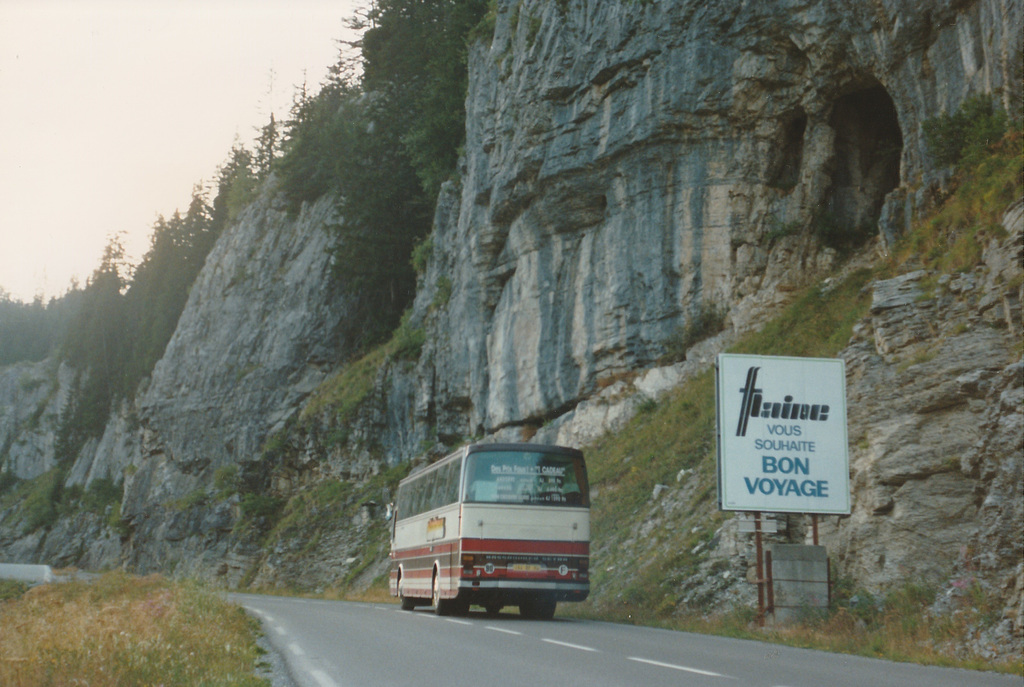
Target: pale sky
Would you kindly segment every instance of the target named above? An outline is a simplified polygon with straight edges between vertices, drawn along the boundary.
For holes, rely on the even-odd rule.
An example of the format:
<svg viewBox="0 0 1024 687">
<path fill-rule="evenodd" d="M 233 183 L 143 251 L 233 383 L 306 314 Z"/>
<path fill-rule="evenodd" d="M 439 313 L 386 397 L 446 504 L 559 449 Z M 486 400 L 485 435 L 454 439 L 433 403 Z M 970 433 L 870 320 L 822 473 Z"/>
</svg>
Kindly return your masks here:
<svg viewBox="0 0 1024 687">
<path fill-rule="evenodd" d="M 236 138 L 252 151 L 256 130 L 267 122 L 272 110 L 279 122 L 287 116 L 296 87 L 305 81 L 314 94 L 338 55 L 337 39 L 348 38 L 343 20 L 370 2 L 363 0 L 0 0 L 0 287 L 21 300 L 64 294 L 74 276 L 82 286 L 98 264 L 109 237 L 120 231 L 135 263 L 148 248 L 154 220 L 187 209 L 194 184 L 214 181 L 217 167 L 226 161 Z"/>
</svg>

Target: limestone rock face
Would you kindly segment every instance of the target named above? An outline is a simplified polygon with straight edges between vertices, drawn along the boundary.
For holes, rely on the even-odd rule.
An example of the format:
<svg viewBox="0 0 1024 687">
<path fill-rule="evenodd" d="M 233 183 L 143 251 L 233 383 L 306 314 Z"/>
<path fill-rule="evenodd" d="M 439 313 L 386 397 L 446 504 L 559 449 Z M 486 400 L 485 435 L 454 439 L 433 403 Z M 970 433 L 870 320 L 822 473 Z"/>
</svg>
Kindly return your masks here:
<svg viewBox="0 0 1024 687">
<path fill-rule="evenodd" d="M 31 479 L 44 473 L 56 465 L 55 444 L 61 410 L 66 402 L 74 381 L 73 371 L 65 366 L 58 367 L 51 359 L 37 363 L 22 363 L 0 368 L 0 469 L 7 471 L 19 479 Z"/>
<path fill-rule="evenodd" d="M 134 526 L 130 563 L 140 569 L 159 569 L 180 558 L 187 569 L 202 570 L 227 554 L 228 545 L 222 541 L 234 522 L 230 504 L 179 512 L 181 499 L 212 484 L 216 468 L 259 461 L 266 437 L 283 428 L 346 350 L 345 301 L 332 285 L 330 248 L 334 240 L 329 226 L 340 221 L 333 201 L 327 198 L 305 207 L 294 220 L 265 198 L 250 206 L 218 241 L 196 281 L 177 328 L 145 391 L 137 399 L 138 426 L 113 420 L 102 442 L 113 448 L 108 455 L 132 465 L 126 472 L 123 516 Z"/>
<path fill-rule="evenodd" d="M 152 382 L 139 401 L 145 429 L 158 436 L 149 442 L 185 471 L 256 458 L 267 433 L 281 427 L 322 379 L 324 370 L 334 365 L 343 346 L 341 321 L 344 311 L 329 278 L 331 237 L 327 226 L 338 221 L 332 202 L 328 198 L 305 208 L 295 222 L 263 202 L 252 206 L 216 245 L 197 281 L 172 339 L 152 375 Z"/>
<path fill-rule="evenodd" d="M 986 593 L 1005 602 L 1004 616 L 1012 621 L 1004 634 L 1018 650 L 1024 635 L 1021 601 L 1024 584 L 1020 571 L 1024 553 L 1021 527 L 1024 517 L 1024 368 L 1020 359 L 1022 284 L 1024 280 L 1024 260 L 1008 260 L 1024 251 L 1024 224 L 1019 201 L 1003 217 L 1007 238 L 993 240 L 982 266 L 928 288 L 922 281 L 927 274 L 921 270 L 875 284 L 871 318 L 856 329 L 855 338 L 842 355 L 846 359 L 853 500 L 852 517 L 828 524 L 824 540 L 839 563 L 839 571 L 876 593 L 901 584 L 908 579 L 939 586 L 981 584 Z"/>
<path fill-rule="evenodd" d="M 707 3 L 499 2 L 493 39 L 472 49 L 466 143 L 460 186 L 445 189 L 434 237 L 434 263 L 424 282 L 418 313 L 432 321 L 431 392 L 439 427 L 462 436 L 551 419 L 569 410 L 609 378 L 655 361 L 672 331 L 709 305 L 727 306 L 737 332 L 754 326 L 786 299 L 786 292 L 828 273 L 836 254 L 827 245 L 882 219 L 882 239 L 892 240 L 930 195 L 907 190 L 910 181 L 934 179 L 919 128 L 924 119 L 955 108 L 969 94 L 1000 89 L 1009 108 L 1016 107 L 1020 90 L 1019 38 L 1011 27 L 1022 18 L 1019 1 L 841 3 L 837 2 Z M 446 309 L 431 314 L 433 286 L 444 277 L 453 287 Z"/>
</svg>

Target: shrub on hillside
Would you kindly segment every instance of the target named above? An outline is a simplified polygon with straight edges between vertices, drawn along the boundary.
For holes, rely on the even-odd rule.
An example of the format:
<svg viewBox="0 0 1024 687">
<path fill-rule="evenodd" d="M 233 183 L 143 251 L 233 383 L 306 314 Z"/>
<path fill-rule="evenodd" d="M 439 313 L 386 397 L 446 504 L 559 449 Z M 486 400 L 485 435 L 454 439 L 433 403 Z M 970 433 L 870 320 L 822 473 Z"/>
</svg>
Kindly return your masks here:
<svg viewBox="0 0 1024 687">
<path fill-rule="evenodd" d="M 926 145 L 936 164 L 944 167 L 956 165 L 965 162 L 975 162 L 983 156 L 988 147 L 999 141 L 1007 131 L 1008 117 L 1004 111 L 994 108 L 990 95 L 979 95 L 966 100 L 955 114 L 943 113 L 922 123 L 922 129 Z"/>
<path fill-rule="evenodd" d="M 717 305 L 705 303 L 682 325 L 677 328 L 665 343 L 665 354 L 663 359 L 668 362 L 678 362 L 685 359 L 687 351 L 698 342 L 711 337 L 720 332 L 725 328 L 726 309 Z"/>
</svg>

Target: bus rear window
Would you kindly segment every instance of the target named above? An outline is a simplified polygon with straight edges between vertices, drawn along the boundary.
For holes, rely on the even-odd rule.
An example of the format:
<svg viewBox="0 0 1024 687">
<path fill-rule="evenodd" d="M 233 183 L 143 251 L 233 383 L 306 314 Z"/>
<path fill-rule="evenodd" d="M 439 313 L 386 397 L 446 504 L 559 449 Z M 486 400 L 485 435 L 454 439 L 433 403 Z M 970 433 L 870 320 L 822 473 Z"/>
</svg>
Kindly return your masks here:
<svg viewBox="0 0 1024 687">
<path fill-rule="evenodd" d="M 581 458 L 566 455 L 537 452 L 505 451 L 483 451 L 471 453 L 466 459 L 466 475 L 464 497 L 465 502 L 563 506 L 589 506 L 589 490 L 584 462 Z"/>
</svg>

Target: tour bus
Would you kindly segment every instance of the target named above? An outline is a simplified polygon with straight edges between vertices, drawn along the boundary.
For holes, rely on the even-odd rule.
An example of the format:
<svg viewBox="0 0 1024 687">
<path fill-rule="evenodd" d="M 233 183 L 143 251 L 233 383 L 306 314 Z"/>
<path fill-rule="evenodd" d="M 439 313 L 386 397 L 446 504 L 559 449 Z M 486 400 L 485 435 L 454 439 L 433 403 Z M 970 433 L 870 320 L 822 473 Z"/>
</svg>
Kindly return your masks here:
<svg viewBox="0 0 1024 687">
<path fill-rule="evenodd" d="M 521 615 L 538 619 L 551 619 L 559 601 L 583 601 L 589 594 L 589 488 L 583 453 L 567 447 L 524 444 L 473 444 L 464 447 L 433 464 L 406 477 L 398 485 L 392 523 L 390 593 L 400 599 L 403 610 L 430 604 L 438 615 L 466 614 L 472 604 L 481 606 L 494 615 L 506 606 L 518 606 Z"/>
</svg>

